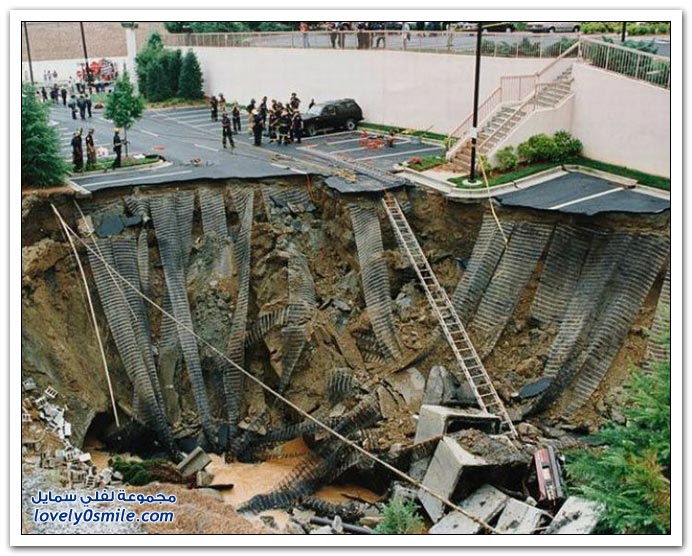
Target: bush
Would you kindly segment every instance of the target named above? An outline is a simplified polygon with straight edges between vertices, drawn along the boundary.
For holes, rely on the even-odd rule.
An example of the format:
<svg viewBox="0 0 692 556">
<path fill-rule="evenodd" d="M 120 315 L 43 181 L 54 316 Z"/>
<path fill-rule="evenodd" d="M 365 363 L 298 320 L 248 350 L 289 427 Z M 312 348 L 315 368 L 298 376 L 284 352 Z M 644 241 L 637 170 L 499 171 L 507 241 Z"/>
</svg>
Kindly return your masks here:
<svg viewBox="0 0 692 556">
<path fill-rule="evenodd" d="M 60 142 L 56 128 L 49 125 L 49 113 L 46 104 L 42 104 L 37 101 L 35 88 L 29 84 L 22 84 L 21 118 L 21 185 L 26 186 L 43 187 L 61 185 L 70 169 L 60 156 Z"/>
<path fill-rule="evenodd" d="M 179 77 L 182 66 L 182 53 L 180 49 L 172 50 L 166 50 L 162 60 L 167 76 L 167 82 L 168 82 L 166 99 L 172 98 L 178 96 Z"/>
<path fill-rule="evenodd" d="M 496 152 L 497 165 L 498 169 L 503 172 L 513 171 L 518 165 L 518 158 L 512 146 L 508 146 Z"/>
<path fill-rule="evenodd" d="M 136 73 L 140 91 L 145 95 L 148 89 L 147 78 L 151 64 L 156 60 L 158 60 L 164 51 L 163 42 L 160 34 L 154 31 L 148 38 L 147 43 L 141 51 L 137 55 L 135 59 L 136 63 Z"/>
<path fill-rule="evenodd" d="M 581 153 L 583 146 L 580 140 L 573 137 L 569 132 L 563 130 L 557 132 L 553 135 L 553 139 L 558 152 L 557 153 L 557 160 L 562 161 L 581 155 Z"/>
<path fill-rule="evenodd" d="M 153 102 L 158 102 L 170 98 L 171 94 L 168 78 L 168 74 L 163 63 L 162 57 L 152 60 L 147 68 L 146 81 L 146 86 L 143 90 L 147 99 Z"/>
<path fill-rule="evenodd" d="M 180 72 L 178 90 L 178 95 L 182 98 L 193 100 L 203 98 L 204 94 L 202 86 L 203 82 L 202 74 L 197 57 L 193 51 L 189 50 L 183 58 Z"/>
<path fill-rule="evenodd" d="M 375 532 L 379 534 L 419 534 L 423 532 L 424 528 L 424 522 L 418 513 L 415 503 L 402 501 L 395 499 L 386 504 L 383 513 L 383 520 L 375 527 Z"/>
<path fill-rule="evenodd" d="M 557 161 L 559 157 L 557 147 L 553 138 L 545 134 L 539 134 L 531 137 L 525 142 L 520 144 L 517 150 L 519 157 L 529 163 L 546 162 Z"/>
<path fill-rule="evenodd" d="M 627 388 L 622 409 L 627 425 L 610 424 L 596 434 L 594 440 L 603 447 L 592 450 L 580 450 L 568 456 L 567 472 L 571 489 L 588 498 L 601 502 L 606 506 L 603 521 L 604 532 L 613 532 L 621 534 L 670 534 L 670 497 L 671 493 L 670 474 L 671 395 L 670 390 L 670 360 L 669 359 L 654 366 L 650 373 L 636 372 Z M 661 342 L 670 345 L 666 338 Z"/>
</svg>

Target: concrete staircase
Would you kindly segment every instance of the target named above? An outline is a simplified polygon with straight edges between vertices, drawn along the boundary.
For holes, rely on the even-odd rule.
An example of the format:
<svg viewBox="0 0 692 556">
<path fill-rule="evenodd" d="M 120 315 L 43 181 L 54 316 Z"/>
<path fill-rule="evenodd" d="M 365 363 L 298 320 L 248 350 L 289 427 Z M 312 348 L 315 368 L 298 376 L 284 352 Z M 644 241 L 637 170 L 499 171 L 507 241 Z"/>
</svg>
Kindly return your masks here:
<svg viewBox="0 0 692 556">
<path fill-rule="evenodd" d="M 554 108 L 571 93 L 572 81 L 572 70 L 571 66 L 550 83 L 539 86 L 533 96 L 527 101 L 523 103 L 514 103 L 501 105 L 479 130 L 477 143 L 480 147 L 479 153 L 487 156 L 519 125 L 525 120 L 530 113 L 537 109 L 545 109 Z M 450 170 L 459 172 L 464 174 L 470 172 L 471 156 L 471 140 L 469 139 L 466 143 L 457 153 L 450 163 Z"/>
</svg>

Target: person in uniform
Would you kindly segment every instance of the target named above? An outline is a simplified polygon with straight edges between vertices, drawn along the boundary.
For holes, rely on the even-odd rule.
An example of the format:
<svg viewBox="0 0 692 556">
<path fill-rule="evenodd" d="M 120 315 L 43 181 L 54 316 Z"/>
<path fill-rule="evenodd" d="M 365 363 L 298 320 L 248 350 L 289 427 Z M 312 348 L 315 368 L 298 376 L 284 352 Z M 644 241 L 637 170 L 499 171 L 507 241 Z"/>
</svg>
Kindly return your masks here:
<svg viewBox="0 0 692 556">
<path fill-rule="evenodd" d="M 231 126 L 231 121 L 227 113 L 224 111 L 222 114 L 222 121 L 221 119 L 222 127 L 222 139 L 223 149 L 227 148 L 227 141 L 229 141 L 232 149 L 236 148 L 235 147 Z"/>
<path fill-rule="evenodd" d="M 74 172 L 83 172 L 83 154 L 82 137 L 82 133 L 81 129 L 77 131 L 76 130 L 71 141 Z"/>
<path fill-rule="evenodd" d="M 91 98 L 88 94 L 85 99 L 85 103 L 87 112 L 89 118 L 92 118 L 92 102 Z"/>
<path fill-rule="evenodd" d="M 85 140 L 87 156 L 87 170 L 91 170 L 95 168 L 97 160 L 97 156 L 96 151 L 94 140 L 94 129 L 89 129 L 87 136 Z"/>
<path fill-rule="evenodd" d="M 275 101 L 272 107 L 269 112 L 268 118 L 269 136 L 269 142 L 272 143 L 276 140 L 277 136 L 277 128 L 279 116 L 280 112 L 278 111 L 276 102 Z"/>
<path fill-rule="evenodd" d="M 81 119 L 84 120 L 86 116 L 86 101 L 83 94 L 82 96 L 81 93 L 79 97 L 77 100 L 77 105 L 79 110 L 80 116 Z"/>
<path fill-rule="evenodd" d="M 63 86 L 60 91 L 60 93 L 63 103 L 64 106 L 67 106 L 67 89 Z"/>
<path fill-rule="evenodd" d="M 248 131 L 251 136 L 254 132 L 253 130 L 254 128 L 254 112 L 256 108 L 256 102 L 254 98 L 250 102 L 247 107 L 248 117 Z"/>
<path fill-rule="evenodd" d="M 291 123 L 290 117 L 287 110 L 284 110 L 281 114 L 279 118 L 278 125 L 278 144 L 281 145 L 281 144 L 288 145 L 288 137 L 290 129 Z"/>
<path fill-rule="evenodd" d="M 263 122 L 263 128 L 267 129 L 268 132 L 267 124 L 268 114 L 267 98 L 268 97 L 264 96 L 259 106 L 259 113 L 262 118 Z"/>
<path fill-rule="evenodd" d="M 240 112 L 239 108 L 237 104 L 235 104 L 232 110 L 232 114 L 233 132 L 236 133 L 241 133 L 241 119 Z"/>
<path fill-rule="evenodd" d="M 214 121 L 218 121 L 218 101 L 216 97 L 212 96 L 210 100 L 211 120 Z"/>
<path fill-rule="evenodd" d="M 296 93 L 292 93 L 290 98 L 289 105 L 292 111 L 294 111 L 298 110 L 301 102 L 299 98 L 297 97 Z"/>
<path fill-rule="evenodd" d="M 122 146 L 124 143 L 121 139 L 119 134 L 120 130 L 119 128 L 114 128 L 113 145 L 113 149 L 115 154 L 115 158 L 112 167 L 113 169 L 120 168 L 122 164 L 121 157 Z"/>
<path fill-rule="evenodd" d="M 303 124 L 302 117 L 299 111 L 295 110 L 292 118 L 291 125 L 291 134 L 290 136 L 291 142 L 301 143 L 302 135 Z"/>
<path fill-rule="evenodd" d="M 77 119 L 77 113 L 78 107 L 77 100 L 75 96 L 76 95 L 72 95 L 68 104 L 69 107 L 71 111 L 72 119 L 75 120 Z"/>
<path fill-rule="evenodd" d="M 218 97 L 218 106 L 219 110 L 222 114 L 226 112 L 226 100 L 223 94 L 221 92 Z"/>
<path fill-rule="evenodd" d="M 264 124 L 264 121 L 260 113 L 256 109 L 252 111 L 253 124 L 252 127 L 252 131 L 254 135 L 254 146 L 261 146 L 262 142 L 262 132 Z"/>
</svg>

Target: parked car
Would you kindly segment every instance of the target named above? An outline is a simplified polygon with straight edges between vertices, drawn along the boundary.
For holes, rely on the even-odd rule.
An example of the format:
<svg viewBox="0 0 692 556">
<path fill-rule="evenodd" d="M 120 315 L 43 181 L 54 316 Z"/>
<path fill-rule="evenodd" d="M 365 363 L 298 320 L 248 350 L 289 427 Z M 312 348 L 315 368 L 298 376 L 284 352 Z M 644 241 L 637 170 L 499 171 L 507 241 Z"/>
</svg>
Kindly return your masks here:
<svg viewBox="0 0 692 556">
<path fill-rule="evenodd" d="M 328 101 L 316 104 L 307 110 L 303 115 L 303 122 L 306 133 L 310 136 L 314 136 L 320 131 L 344 129 L 351 131 L 355 130 L 359 122 L 363 120 L 363 116 L 362 111 L 358 104 L 352 99 L 341 99 L 337 100 Z"/>
<path fill-rule="evenodd" d="M 515 22 L 482 22 L 484 31 L 493 32 L 505 32 L 509 33 L 515 30 Z"/>
<path fill-rule="evenodd" d="M 579 22 L 528 22 L 527 25 L 526 30 L 532 32 L 547 32 L 551 33 L 556 32 L 579 32 L 580 28 Z"/>
</svg>

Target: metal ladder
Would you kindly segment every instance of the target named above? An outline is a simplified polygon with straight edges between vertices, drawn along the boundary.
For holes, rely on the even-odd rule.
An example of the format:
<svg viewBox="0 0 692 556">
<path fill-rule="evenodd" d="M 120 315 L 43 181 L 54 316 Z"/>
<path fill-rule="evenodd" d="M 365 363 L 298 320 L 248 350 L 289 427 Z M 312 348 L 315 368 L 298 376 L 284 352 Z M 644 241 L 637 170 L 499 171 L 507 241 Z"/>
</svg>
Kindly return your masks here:
<svg viewBox="0 0 692 556">
<path fill-rule="evenodd" d="M 413 265 L 427 297 L 439 321 L 445 336 L 454 353 L 460 368 L 469 384 L 481 409 L 500 418 L 501 424 L 501 431 L 515 438 L 517 433 L 509 417 L 502 401 L 499 397 L 474 347 L 445 290 L 439 283 L 396 199 L 390 193 L 383 196 L 383 205 L 402 248 Z M 461 381 L 461 376 L 456 377 Z"/>
</svg>

